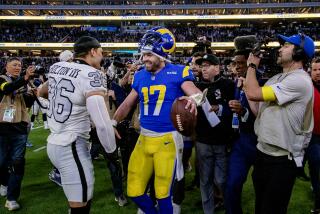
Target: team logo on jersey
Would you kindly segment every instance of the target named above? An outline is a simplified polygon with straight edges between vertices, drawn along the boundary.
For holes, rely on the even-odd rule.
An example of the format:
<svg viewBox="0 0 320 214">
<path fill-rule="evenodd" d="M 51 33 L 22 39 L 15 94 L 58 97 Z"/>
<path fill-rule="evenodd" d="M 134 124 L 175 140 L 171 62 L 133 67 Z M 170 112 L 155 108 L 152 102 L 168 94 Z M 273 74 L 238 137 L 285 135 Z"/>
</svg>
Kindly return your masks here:
<svg viewBox="0 0 320 214">
<path fill-rule="evenodd" d="M 167 74 L 170 75 L 177 75 L 177 72 L 175 71 L 168 71 Z"/>
</svg>

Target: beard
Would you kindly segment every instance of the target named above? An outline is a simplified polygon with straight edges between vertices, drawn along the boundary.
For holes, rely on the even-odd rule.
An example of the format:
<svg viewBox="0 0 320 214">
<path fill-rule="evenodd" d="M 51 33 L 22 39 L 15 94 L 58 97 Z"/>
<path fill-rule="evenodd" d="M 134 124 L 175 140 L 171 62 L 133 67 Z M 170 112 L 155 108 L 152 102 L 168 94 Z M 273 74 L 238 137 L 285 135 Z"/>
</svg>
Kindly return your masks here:
<svg viewBox="0 0 320 214">
<path fill-rule="evenodd" d="M 287 56 L 280 54 L 279 54 L 277 58 L 277 65 L 280 65 L 281 66 L 292 62 L 293 61 L 292 56 Z"/>
<path fill-rule="evenodd" d="M 160 67 L 161 63 L 160 64 L 160 60 L 155 62 L 147 61 L 145 63 L 145 67 L 147 71 L 152 72 L 152 73 L 157 71 Z"/>
</svg>

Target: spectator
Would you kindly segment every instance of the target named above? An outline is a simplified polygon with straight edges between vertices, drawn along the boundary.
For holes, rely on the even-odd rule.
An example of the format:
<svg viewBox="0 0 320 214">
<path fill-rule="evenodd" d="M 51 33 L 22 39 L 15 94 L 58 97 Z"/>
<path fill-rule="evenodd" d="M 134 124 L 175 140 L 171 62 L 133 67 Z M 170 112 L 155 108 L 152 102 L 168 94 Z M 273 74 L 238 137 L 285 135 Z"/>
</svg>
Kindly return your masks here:
<svg viewBox="0 0 320 214">
<path fill-rule="evenodd" d="M 314 127 L 311 140 L 310 139 L 310 144 L 307 150 L 307 157 L 309 165 L 309 169 L 314 196 L 314 208 L 310 213 L 316 214 L 320 214 L 320 176 L 319 178 L 320 170 L 320 58 L 316 58 L 312 61 L 311 68 L 311 77 L 313 82 L 314 90 L 314 105 L 313 109 L 314 117 Z"/>
<path fill-rule="evenodd" d="M 71 51 L 67 50 L 66 50 L 62 52 L 61 52 L 59 56 L 59 60 L 63 62 L 72 62 L 74 57 L 73 58 L 73 53 Z"/>
<path fill-rule="evenodd" d="M 231 127 L 232 113 L 228 105 L 228 103 L 233 97 L 234 88 L 232 80 L 224 79 L 220 73 L 220 61 L 215 55 L 204 55 L 203 57 L 195 61 L 202 69 L 202 78 L 203 82 L 198 82 L 197 87 L 203 91 L 208 89 L 207 98 L 211 106 L 210 111 L 214 111 L 218 115 L 221 122 L 213 128 L 208 121 L 202 108 L 198 108 L 197 124 L 196 129 L 196 153 L 199 166 L 200 188 L 201 193 L 203 210 L 205 214 L 210 214 L 214 213 L 215 204 L 214 203 L 214 184 L 216 184 L 218 191 L 224 194 L 226 180 L 227 158 L 226 152 L 227 138 L 230 134 L 232 130 Z"/>
<path fill-rule="evenodd" d="M 196 61 L 197 60 L 201 58 L 206 54 L 202 52 L 197 52 L 193 54 L 191 59 L 190 66 L 191 69 L 195 78 L 196 82 L 199 82 L 201 78 L 202 74 L 201 75 L 201 70 L 200 65 L 197 64 Z"/>
</svg>

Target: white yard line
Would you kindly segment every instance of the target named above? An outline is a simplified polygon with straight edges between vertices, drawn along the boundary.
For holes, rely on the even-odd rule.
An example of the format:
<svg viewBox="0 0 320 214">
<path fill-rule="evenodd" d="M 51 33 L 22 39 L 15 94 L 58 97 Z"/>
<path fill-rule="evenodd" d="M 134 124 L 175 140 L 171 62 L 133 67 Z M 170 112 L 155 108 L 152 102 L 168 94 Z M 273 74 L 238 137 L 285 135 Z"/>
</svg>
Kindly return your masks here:
<svg viewBox="0 0 320 214">
<path fill-rule="evenodd" d="M 42 126 L 38 126 L 38 127 L 31 129 L 33 130 L 38 129 L 43 127 L 43 124 Z"/>
<path fill-rule="evenodd" d="M 43 146 L 37 149 L 33 150 L 33 152 L 38 152 L 46 148 L 46 146 Z"/>
</svg>

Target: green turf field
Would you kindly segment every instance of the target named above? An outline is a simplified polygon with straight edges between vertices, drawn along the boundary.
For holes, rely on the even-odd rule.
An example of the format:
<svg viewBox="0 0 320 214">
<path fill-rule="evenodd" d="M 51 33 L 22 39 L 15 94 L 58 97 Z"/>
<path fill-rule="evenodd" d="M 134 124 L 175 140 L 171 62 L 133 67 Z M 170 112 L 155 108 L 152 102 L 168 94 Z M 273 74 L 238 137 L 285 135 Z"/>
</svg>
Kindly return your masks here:
<svg viewBox="0 0 320 214">
<path fill-rule="evenodd" d="M 23 182 L 21 196 L 19 202 L 22 207 L 19 211 L 15 211 L 15 213 L 42 214 L 67 214 L 67 202 L 63 193 L 62 189 L 52 182 L 48 180 L 48 174 L 52 167 L 47 156 L 46 149 L 35 152 L 34 150 L 46 145 L 46 138 L 49 132 L 40 128 L 32 131 L 29 138 L 33 144 L 33 147 L 27 149 L 25 176 Z M 94 160 L 96 178 L 94 196 L 91 213 L 98 214 L 113 213 L 117 214 L 128 213 L 136 213 L 137 208 L 130 200 L 128 205 L 120 208 L 114 200 L 109 172 L 103 160 Z M 310 183 L 297 179 L 293 195 L 292 195 L 288 212 L 290 214 L 309 214 L 313 204 L 310 186 Z M 203 212 L 199 206 L 200 200 L 200 193 L 198 189 L 186 192 L 186 197 L 182 207 L 182 214 L 199 214 Z M 244 212 L 249 214 L 254 213 L 254 193 L 251 180 L 251 176 L 249 176 L 244 188 L 242 201 Z M 4 207 L 5 198 L 0 197 L 0 214 L 9 213 Z M 195 171 L 191 171 L 186 174 L 186 181 L 187 187 L 191 182 Z M 219 211 L 218 214 L 224 213 L 224 211 Z"/>
</svg>

